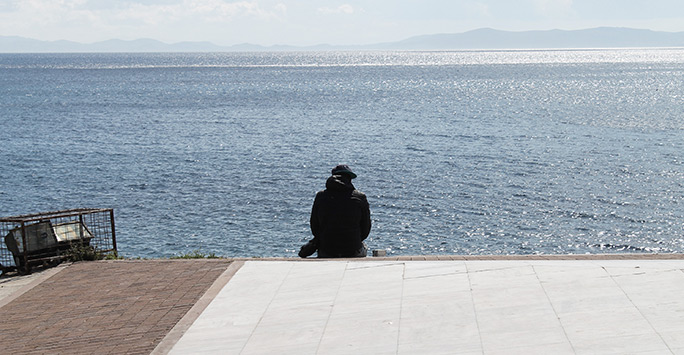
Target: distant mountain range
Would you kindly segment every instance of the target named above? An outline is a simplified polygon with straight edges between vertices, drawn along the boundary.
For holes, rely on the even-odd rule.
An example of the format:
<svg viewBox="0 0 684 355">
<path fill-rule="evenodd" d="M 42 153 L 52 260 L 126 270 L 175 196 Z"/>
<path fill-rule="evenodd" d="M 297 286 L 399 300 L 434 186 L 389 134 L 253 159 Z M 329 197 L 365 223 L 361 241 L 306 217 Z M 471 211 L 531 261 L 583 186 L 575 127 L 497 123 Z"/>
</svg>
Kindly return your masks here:
<svg viewBox="0 0 684 355">
<path fill-rule="evenodd" d="M 249 51 L 309 51 L 332 50 L 454 50 L 477 49 L 550 49 L 652 47 L 684 47 L 684 32 L 660 32 L 648 30 L 624 28 L 601 27 L 591 29 L 566 31 L 562 30 L 530 31 L 515 32 L 490 29 L 480 29 L 462 33 L 425 35 L 412 37 L 401 41 L 366 45 L 321 45 L 302 47 L 282 45 L 274 46 L 262 46 L 251 44 L 244 44 L 229 46 L 221 46 L 208 42 L 182 42 L 170 44 L 151 39 L 141 39 L 128 41 L 115 39 L 87 44 L 64 40 L 56 41 L 43 41 L 13 36 L 0 36 L 0 53 L 88 52 L 214 52 Z"/>
</svg>

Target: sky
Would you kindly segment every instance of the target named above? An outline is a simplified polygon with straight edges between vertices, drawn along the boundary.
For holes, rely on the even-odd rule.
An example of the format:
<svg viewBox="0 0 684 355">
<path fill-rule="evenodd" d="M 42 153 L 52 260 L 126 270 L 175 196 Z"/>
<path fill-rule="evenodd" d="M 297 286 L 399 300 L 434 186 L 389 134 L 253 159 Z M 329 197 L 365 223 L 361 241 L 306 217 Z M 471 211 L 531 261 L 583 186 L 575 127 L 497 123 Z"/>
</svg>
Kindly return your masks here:
<svg viewBox="0 0 684 355">
<path fill-rule="evenodd" d="M 673 32 L 684 32 L 684 1 L 680 0 L 364 0 L 142 0 L 0 0 L 0 36 L 18 36 L 42 40 L 69 40 L 84 43 L 89 43 L 111 39 L 131 39 L 149 38 L 171 43 L 186 41 L 207 41 L 220 45 L 248 43 L 267 46 L 280 44 L 301 46 L 321 44 L 346 45 L 392 42 L 418 35 L 445 33 L 458 33 L 481 28 L 515 31 L 560 29 L 569 30 L 607 26 L 612 27 L 625 27 Z"/>
</svg>

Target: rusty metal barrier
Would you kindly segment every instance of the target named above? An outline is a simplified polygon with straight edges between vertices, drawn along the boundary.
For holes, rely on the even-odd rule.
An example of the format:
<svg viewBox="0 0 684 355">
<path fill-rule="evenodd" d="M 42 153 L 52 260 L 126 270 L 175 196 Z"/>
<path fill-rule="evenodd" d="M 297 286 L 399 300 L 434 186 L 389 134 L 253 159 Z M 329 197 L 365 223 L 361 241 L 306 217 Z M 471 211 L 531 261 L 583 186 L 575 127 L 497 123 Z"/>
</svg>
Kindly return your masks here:
<svg viewBox="0 0 684 355">
<path fill-rule="evenodd" d="M 30 273 L 33 266 L 39 265 L 46 266 L 59 263 L 73 252 L 74 247 L 83 247 L 92 248 L 93 252 L 101 254 L 112 253 L 117 251 L 113 209 L 92 209 L 82 208 L 0 218 L 0 269 L 3 273 L 14 270 L 24 273 Z"/>
</svg>

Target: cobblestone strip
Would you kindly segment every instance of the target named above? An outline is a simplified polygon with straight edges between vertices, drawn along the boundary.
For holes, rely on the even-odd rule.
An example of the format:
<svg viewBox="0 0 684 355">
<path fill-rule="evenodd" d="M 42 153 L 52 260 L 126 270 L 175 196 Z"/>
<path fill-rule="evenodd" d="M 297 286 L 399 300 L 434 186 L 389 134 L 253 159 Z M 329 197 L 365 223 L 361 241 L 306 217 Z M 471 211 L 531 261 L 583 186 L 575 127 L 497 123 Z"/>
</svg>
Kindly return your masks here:
<svg viewBox="0 0 684 355">
<path fill-rule="evenodd" d="M 0 308 L 0 341 L 2 353 L 17 354 L 49 353 L 54 354 L 149 354 L 213 283 L 230 266 L 231 260 L 142 260 L 134 261 L 76 262 Z"/>
</svg>

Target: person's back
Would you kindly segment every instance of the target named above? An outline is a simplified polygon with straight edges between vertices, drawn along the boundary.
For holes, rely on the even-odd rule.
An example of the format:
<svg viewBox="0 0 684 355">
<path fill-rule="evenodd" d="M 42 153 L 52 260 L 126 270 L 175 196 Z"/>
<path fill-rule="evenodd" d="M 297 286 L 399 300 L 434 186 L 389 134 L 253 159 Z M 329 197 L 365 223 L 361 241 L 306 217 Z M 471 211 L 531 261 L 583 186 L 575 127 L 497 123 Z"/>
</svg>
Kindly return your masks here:
<svg viewBox="0 0 684 355">
<path fill-rule="evenodd" d="M 367 251 L 363 242 L 369 234 L 371 226 L 369 205 L 365 195 L 354 187 L 351 181 L 356 176 L 347 165 L 339 165 L 333 169 L 332 175 L 326 182 L 326 189 L 317 193 L 311 212 L 310 225 L 314 238 L 308 245 L 309 251 L 301 251 L 300 256 L 305 257 L 312 254 L 315 247 L 318 251 L 318 257 L 362 257 L 366 256 Z"/>
</svg>

